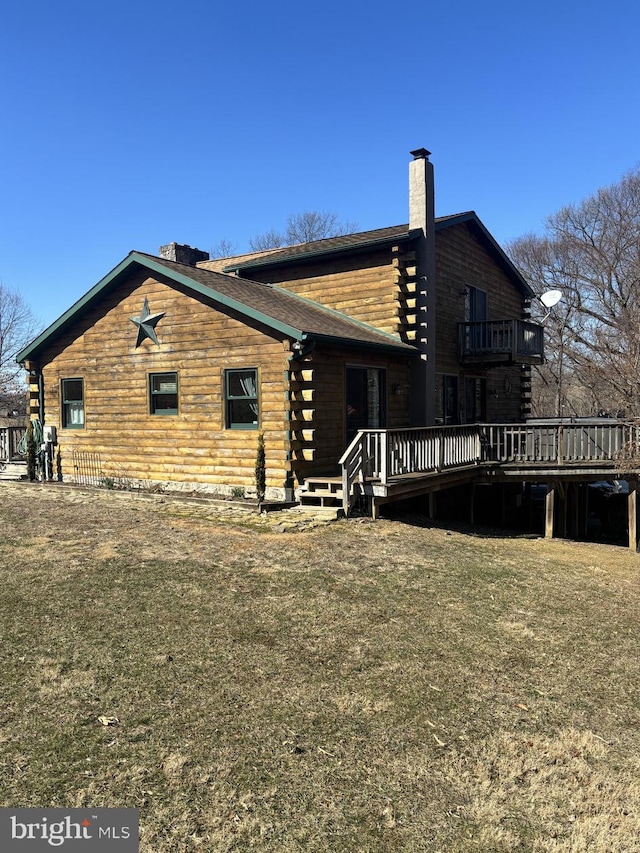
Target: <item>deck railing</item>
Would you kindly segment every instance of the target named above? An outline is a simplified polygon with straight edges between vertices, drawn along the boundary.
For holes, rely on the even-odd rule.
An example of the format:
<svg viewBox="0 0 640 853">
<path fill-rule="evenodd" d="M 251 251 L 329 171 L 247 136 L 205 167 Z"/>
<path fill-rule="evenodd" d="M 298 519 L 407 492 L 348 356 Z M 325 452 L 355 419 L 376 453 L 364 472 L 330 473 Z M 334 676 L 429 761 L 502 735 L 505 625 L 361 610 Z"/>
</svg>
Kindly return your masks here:
<svg viewBox="0 0 640 853">
<path fill-rule="evenodd" d="M 610 463 L 612 469 L 626 467 L 630 471 L 640 469 L 640 424 L 612 421 L 607 423 L 597 422 L 545 422 L 518 424 L 484 424 L 387 430 L 375 429 L 359 431 L 341 458 L 344 509 L 347 513 L 353 496 L 353 483 L 374 480 L 386 485 L 393 478 L 424 473 L 432 473 L 486 463 L 500 464 L 517 463 L 524 467 L 542 464 L 555 466 Z"/>
<path fill-rule="evenodd" d="M 608 423 L 584 422 L 549 422 L 545 423 L 481 425 L 486 460 L 504 463 L 521 463 L 525 464 L 552 463 L 560 466 L 568 464 L 609 462 L 623 464 L 625 458 L 632 461 L 640 449 L 640 424 L 615 421 Z"/>
<path fill-rule="evenodd" d="M 459 324 L 459 347 L 461 357 L 504 356 L 513 361 L 534 357 L 543 358 L 543 327 L 529 321 L 511 319 L 507 320 L 477 321 Z"/>
<path fill-rule="evenodd" d="M 6 427 L 0 427 L 0 460 L 7 461 L 24 458 L 24 455 L 19 452 L 19 445 L 26 432 L 26 427 L 22 425 Z"/>
<path fill-rule="evenodd" d="M 477 425 L 464 425 L 460 426 L 428 427 L 388 430 L 360 430 L 341 458 L 344 509 L 348 511 L 353 491 L 353 483 L 371 479 L 377 480 L 386 485 L 392 477 L 422 473 L 435 473 L 452 468 L 479 463 L 482 455 L 481 438 Z"/>
</svg>

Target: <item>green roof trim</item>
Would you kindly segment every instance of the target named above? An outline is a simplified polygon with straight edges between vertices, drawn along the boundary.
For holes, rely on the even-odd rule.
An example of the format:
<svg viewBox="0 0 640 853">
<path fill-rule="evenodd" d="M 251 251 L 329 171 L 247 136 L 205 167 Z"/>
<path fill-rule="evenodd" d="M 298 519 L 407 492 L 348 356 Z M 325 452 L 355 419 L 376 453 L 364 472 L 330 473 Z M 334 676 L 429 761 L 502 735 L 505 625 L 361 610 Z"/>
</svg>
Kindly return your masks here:
<svg viewBox="0 0 640 853">
<path fill-rule="evenodd" d="M 189 273 L 190 267 L 132 250 L 124 259 L 16 356 L 16 361 L 21 364 L 36 357 L 55 337 L 63 333 L 86 312 L 88 308 L 114 288 L 135 269 L 143 269 L 168 279 L 186 288 L 190 293 L 199 295 L 241 316 L 258 323 L 287 338 L 300 341 L 308 339 L 354 346 L 414 353 L 415 349 L 387 333 L 293 293 L 279 286 L 234 278 L 233 283 L 262 288 L 277 295 L 281 302 L 278 318 L 243 301 L 221 292 L 215 286 L 216 275 L 222 280 L 231 278 L 223 274 L 193 268 L 194 278 Z M 286 321 L 287 311 L 282 308 L 282 299 L 307 308 L 307 322 L 311 317 L 311 327 L 297 327 Z M 318 321 L 318 316 L 337 319 L 333 323 L 336 332 L 312 326 Z M 197 281 L 204 276 L 212 278 L 211 284 Z M 304 314 L 298 315 L 298 323 L 305 321 Z M 350 337 L 350 327 L 355 331 Z"/>
<path fill-rule="evenodd" d="M 253 309 L 241 302 L 233 299 L 197 282 L 179 271 L 171 269 L 164 264 L 133 250 L 122 261 L 25 348 L 16 355 L 16 362 L 21 363 L 35 356 L 40 349 L 55 335 L 62 332 L 83 314 L 85 309 L 89 307 L 95 299 L 109 292 L 133 266 L 137 265 L 169 278 L 193 291 L 222 304 L 226 307 L 263 324 L 289 337 L 302 338 L 304 332 Z"/>
<path fill-rule="evenodd" d="M 336 309 L 318 303 L 314 303 L 310 300 L 292 291 L 275 284 L 269 284 L 271 288 L 284 294 L 291 299 L 296 300 L 301 303 L 321 308 L 324 313 L 334 316 L 343 320 L 347 320 L 351 324 L 360 328 L 364 331 L 369 331 L 373 330 L 380 336 L 388 339 L 390 345 L 396 348 L 410 346 L 405 344 L 392 334 L 377 328 L 344 314 Z M 332 336 L 315 333 L 312 338 L 319 340 L 330 340 Z M 380 347 L 385 345 L 383 342 L 378 343 L 372 343 L 368 346 Z M 358 345 L 366 345 L 362 342 L 358 341 Z M 343 342 L 347 340 L 343 338 Z"/>
<path fill-rule="evenodd" d="M 329 254 L 344 253 L 365 251 L 370 248 L 405 242 L 412 239 L 418 235 L 417 231 L 412 231 L 406 226 L 406 232 L 370 239 L 338 244 L 341 238 L 328 238 L 300 245 L 309 245 L 309 249 L 305 251 L 290 252 L 294 247 L 283 246 L 272 253 L 238 264 L 230 264 L 223 268 L 223 272 L 229 273 L 267 265 L 287 264 L 295 260 L 301 260 L 305 261 Z M 342 235 L 346 238 L 355 235 Z"/>
<path fill-rule="evenodd" d="M 191 290 L 217 302 L 247 317 L 263 324 L 289 337 L 300 338 L 304 334 L 303 330 L 295 328 L 250 307 L 245 303 L 227 296 L 207 285 L 203 285 L 186 275 L 168 268 L 165 264 L 155 261 L 152 257 L 133 252 L 132 254 L 142 265 L 187 287 Z"/>
<path fill-rule="evenodd" d="M 408 225 L 400 225 L 387 228 L 319 240 L 295 246 L 282 247 L 257 258 L 238 263 L 230 263 L 223 268 L 224 272 L 240 273 L 245 270 L 309 261 L 322 256 L 364 251 L 368 249 L 410 241 L 420 235 L 420 230 L 410 230 Z M 470 224 L 477 229 L 498 262 L 513 279 L 524 296 L 529 299 L 535 298 L 535 293 L 498 243 L 481 221 L 475 211 L 467 211 L 459 213 L 435 218 L 435 233 L 460 224 Z"/>
<path fill-rule="evenodd" d="M 110 287 L 131 264 L 131 253 L 77 301 L 65 312 L 20 352 L 16 356 L 16 361 L 21 364 L 30 358 L 52 337 L 57 333 L 62 331 L 81 314 L 86 307 L 99 295 L 109 291 Z"/>
</svg>

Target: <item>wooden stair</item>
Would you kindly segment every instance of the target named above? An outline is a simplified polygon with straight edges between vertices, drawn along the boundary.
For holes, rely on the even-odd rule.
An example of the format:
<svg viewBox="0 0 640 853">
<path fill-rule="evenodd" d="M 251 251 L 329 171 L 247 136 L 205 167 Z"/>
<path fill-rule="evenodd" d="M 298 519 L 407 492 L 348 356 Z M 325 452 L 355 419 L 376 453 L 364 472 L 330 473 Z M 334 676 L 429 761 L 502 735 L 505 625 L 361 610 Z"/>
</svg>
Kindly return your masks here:
<svg viewBox="0 0 640 853">
<path fill-rule="evenodd" d="M 299 500 L 301 509 L 312 509 L 318 511 L 324 510 L 338 515 L 342 513 L 343 503 L 343 490 L 341 477 L 326 476 L 328 477 L 313 477 L 307 478 L 304 484 L 299 488 L 297 496 Z"/>
</svg>

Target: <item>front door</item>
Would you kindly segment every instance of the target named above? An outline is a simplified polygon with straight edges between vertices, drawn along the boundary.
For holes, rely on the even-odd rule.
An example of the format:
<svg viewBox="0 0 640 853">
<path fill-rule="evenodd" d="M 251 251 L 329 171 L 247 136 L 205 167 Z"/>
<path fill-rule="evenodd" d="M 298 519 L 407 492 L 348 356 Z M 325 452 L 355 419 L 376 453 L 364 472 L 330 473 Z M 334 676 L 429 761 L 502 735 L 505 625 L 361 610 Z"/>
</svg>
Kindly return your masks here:
<svg viewBox="0 0 640 853">
<path fill-rule="evenodd" d="M 348 445 L 360 429 L 375 428 L 384 428 L 386 424 L 386 372 L 382 368 L 348 367 L 346 371 L 346 440 Z"/>
</svg>

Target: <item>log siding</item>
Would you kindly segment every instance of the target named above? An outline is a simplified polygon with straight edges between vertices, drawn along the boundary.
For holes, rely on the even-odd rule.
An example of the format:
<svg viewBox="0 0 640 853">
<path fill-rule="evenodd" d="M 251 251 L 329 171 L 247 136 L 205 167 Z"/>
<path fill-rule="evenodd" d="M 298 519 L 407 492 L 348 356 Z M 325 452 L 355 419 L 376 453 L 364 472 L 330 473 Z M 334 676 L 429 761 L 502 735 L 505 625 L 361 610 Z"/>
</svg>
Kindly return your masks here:
<svg viewBox="0 0 640 853">
<path fill-rule="evenodd" d="M 284 413 L 286 390 L 283 378 L 288 356 L 281 340 L 222 313 L 156 278 L 136 275 L 112 293 L 42 355 L 46 423 L 57 426 L 63 478 L 74 479 L 70 461 L 72 450 L 98 452 L 106 477 L 174 484 L 190 484 L 224 492 L 234 487 L 253 488 L 258 431 L 227 429 L 225 421 L 224 371 L 229 368 L 257 368 L 258 375 L 259 429 L 265 436 L 268 490 L 281 493 L 287 474 Z M 62 378 L 83 378 L 85 393 L 85 427 L 81 430 L 62 427 L 60 390 Z M 149 398 L 149 375 L 168 372 L 178 373 L 178 414 L 152 415 Z M 129 318 L 138 316 L 145 296 L 152 311 L 166 314 L 156 327 L 160 347 L 147 338 L 136 348 L 136 330 Z"/>
</svg>

